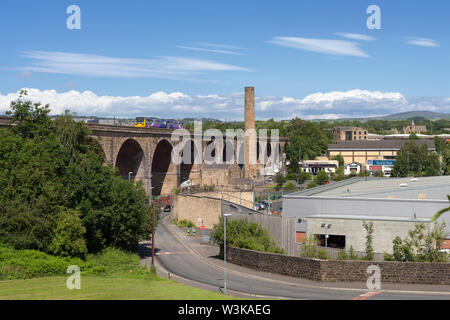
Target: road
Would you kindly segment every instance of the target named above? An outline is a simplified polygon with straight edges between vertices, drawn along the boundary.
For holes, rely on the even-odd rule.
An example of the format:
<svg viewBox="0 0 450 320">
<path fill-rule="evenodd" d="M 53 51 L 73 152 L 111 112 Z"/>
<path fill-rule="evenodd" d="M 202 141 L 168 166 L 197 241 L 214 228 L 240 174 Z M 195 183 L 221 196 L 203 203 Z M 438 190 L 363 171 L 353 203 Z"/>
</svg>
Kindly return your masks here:
<svg viewBox="0 0 450 320">
<path fill-rule="evenodd" d="M 409 292 L 385 292 L 381 291 L 373 293 L 367 291 L 343 289 L 334 289 L 319 287 L 314 287 L 275 281 L 251 276 L 246 276 L 241 273 L 228 271 L 227 274 L 227 290 L 275 298 L 296 299 L 337 299 L 341 300 L 356 299 L 361 300 L 370 299 L 370 300 L 379 299 L 450 299 L 450 294 L 411 293 Z M 155 249 L 157 252 L 156 259 L 158 264 L 171 273 L 196 282 L 212 286 L 216 288 L 223 287 L 224 279 L 224 273 L 222 269 L 206 261 L 200 257 L 173 235 L 164 223 L 170 223 L 169 219 L 165 219 L 157 228 L 155 239 Z"/>
</svg>

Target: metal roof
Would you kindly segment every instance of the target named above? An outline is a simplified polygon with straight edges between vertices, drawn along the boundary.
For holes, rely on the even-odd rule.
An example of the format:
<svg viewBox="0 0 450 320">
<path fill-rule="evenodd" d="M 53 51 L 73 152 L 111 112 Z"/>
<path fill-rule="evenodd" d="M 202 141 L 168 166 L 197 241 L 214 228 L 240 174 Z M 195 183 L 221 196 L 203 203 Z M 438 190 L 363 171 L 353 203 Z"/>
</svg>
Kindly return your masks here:
<svg viewBox="0 0 450 320">
<path fill-rule="evenodd" d="M 422 201 L 437 200 L 448 201 L 447 196 L 450 192 L 450 176 L 438 176 L 434 177 L 421 177 L 414 181 L 412 177 L 404 178 L 383 178 L 371 179 L 357 178 L 345 180 L 340 183 L 332 184 L 322 187 L 315 188 L 300 192 L 293 193 L 284 197 L 304 197 L 306 196 L 318 198 L 348 198 L 397 199 L 420 200 Z"/>
<path fill-rule="evenodd" d="M 412 141 L 416 143 L 420 147 L 425 144 L 426 144 L 429 150 L 435 150 L 435 145 L 433 140 L 350 140 L 348 141 L 343 141 L 335 144 L 331 144 L 327 147 L 329 151 L 340 150 L 400 150 L 404 145 L 408 141 Z"/>
<path fill-rule="evenodd" d="M 335 214 L 319 214 L 317 215 L 308 216 L 307 219 L 313 218 L 320 219 L 334 219 L 357 220 L 378 220 L 385 221 L 418 222 L 429 222 L 432 220 L 429 218 L 419 218 L 396 216 L 384 216 L 362 215 L 347 215 L 341 214 L 343 215 Z"/>
</svg>

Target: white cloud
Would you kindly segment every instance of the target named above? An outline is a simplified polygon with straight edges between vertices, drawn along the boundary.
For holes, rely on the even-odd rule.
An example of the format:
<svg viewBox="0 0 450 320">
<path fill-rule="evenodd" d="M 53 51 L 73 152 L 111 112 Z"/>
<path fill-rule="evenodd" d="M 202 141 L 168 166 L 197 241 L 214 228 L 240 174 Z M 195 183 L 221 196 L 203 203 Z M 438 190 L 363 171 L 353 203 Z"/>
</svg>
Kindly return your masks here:
<svg viewBox="0 0 450 320">
<path fill-rule="evenodd" d="M 425 47 L 438 47 L 439 45 L 437 42 L 431 39 L 423 38 L 409 38 L 412 39 L 408 41 L 405 43 L 412 45 L 420 46 Z"/>
<path fill-rule="evenodd" d="M 372 41 L 376 40 L 374 37 L 362 34 L 351 33 L 347 33 L 337 32 L 336 35 L 338 35 L 342 37 L 354 40 L 367 41 Z"/>
<path fill-rule="evenodd" d="M 322 39 L 305 38 L 295 37 L 276 37 L 268 42 L 270 43 L 293 48 L 297 49 L 334 55 L 352 56 L 361 57 L 369 57 L 369 55 L 359 48 L 358 43 L 353 42 L 344 40 Z"/>
<path fill-rule="evenodd" d="M 118 58 L 88 54 L 69 53 L 63 52 L 31 51 L 23 52 L 23 56 L 32 60 L 30 65 L 20 68 L 21 71 L 28 72 L 34 72 L 75 75 L 80 76 L 105 77 L 132 78 L 164 78 L 168 79 L 199 80 L 192 77 L 208 72 L 231 71 L 251 71 L 246 68 L 204 59 L 165 56 L 152 59 L 138 59 Z"/>
<path fill-rule="evenodd" d="M 196 51 L 201 51 L 213 53 L 218 53 L 232 55 L 241 55 L 241 53 L 233 51 L 228 50 L 210 49 L 197 47 L 185 46 L 176 46 L 179 48 Z"/>
<path fill-rule="evenodd" d="M 317 104 L 325 102 L 329 105 L 339 101 L 358 100 L 366 102 L 371 102 L 375 101 L 386 100 L 398 102 L 405 102 L 406 100 L 401 93 L 389 92 L 372 91 L 355 89 L 356 90 L 342 91 L 336 91 L 325 93 L 320 92 L 313 94 L 309 95 L 302 100 L 302 104 L 307 104 L 312 103 Z"/>
<path fill-rule="evenodd" d="M 217 48 L 227 49 L 238 50 L 242 50 L 246 49 L 246 48 L 238 46 L 232 45 L 221 44 L 209 43 L 197 43 L 197 45 L 210 47 Z"/>
<path fill-rule="evenodd" d="M 32 101 L 50 105 L 53 114 L 61 114 L 67 109 L 80 115 L 112 116 L 130 118 L 138 116 L 152 116 L 164 118 L 207 117 L 219 119 L 230 118 L 237 120 L 242 120 L 244 111 L 244 92 L 226 94 L 190 95 L 180 92 L 165 93 L 161 91 L 152 93 L 146 96 L 101 96 L 89 91 L 80 92 L 73 90 L 62 92 L 51 90 L 28 89 L 28 98 Z M 289 119 L 296 116 L 305 119 L 329 119 L 376 116 L 415 110 L 426 110 L 438 112 L 450 113 L 450 98 L 429 98 L 407 99 L 399 92 L 384 92 L 355 89 L 347 91 L 320 92 L 311 94 L 302 98 L 288 97 L 256 96 L 256 119 Z M 4 95 L 0 93 L 0 112 L 4 112 L 9 108 L 10 102 L 18 98 L 19 93 L 10 93 Z"/>
</svg>

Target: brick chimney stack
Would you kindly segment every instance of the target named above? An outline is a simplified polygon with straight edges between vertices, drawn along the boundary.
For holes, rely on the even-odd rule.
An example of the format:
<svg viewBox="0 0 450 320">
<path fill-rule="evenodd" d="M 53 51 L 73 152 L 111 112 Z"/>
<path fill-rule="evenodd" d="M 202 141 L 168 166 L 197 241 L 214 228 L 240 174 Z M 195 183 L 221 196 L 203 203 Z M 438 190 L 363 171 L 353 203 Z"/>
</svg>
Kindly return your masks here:
<svg viewBox="0 0 450 320">
<path fill-rule="evenodd" d="M 253 179 L 257 172 L 256 163 L 256 154 L 257 142 L 255 122 L 255 104 L 254 87 L 245 87 L 245 134 L 246 132 L 245 141 L 245 155 L 244 176 L 247 178 Z"/>
</svg>

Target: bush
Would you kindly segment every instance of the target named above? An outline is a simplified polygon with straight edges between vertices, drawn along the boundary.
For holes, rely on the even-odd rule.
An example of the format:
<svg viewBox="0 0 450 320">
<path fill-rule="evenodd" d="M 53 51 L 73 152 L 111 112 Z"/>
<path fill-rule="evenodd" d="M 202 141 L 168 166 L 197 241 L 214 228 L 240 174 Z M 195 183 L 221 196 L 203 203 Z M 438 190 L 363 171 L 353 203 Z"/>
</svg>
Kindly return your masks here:
<svg viewBox="0 0 450 320">
<path fill-rule="evenodd" d="M 97 141 L 91 138 L 88 127 L 82 123 L 76 123 L 69 113 L 53 121 L 48 117 L 49 107 L 22 100 L 22 95 L 19 100 L 11 103 L 12 127 L 0 130 L 0 241 L 17 249 L 31 249 L 68 256 L 84 256 L 86 247 L 89 253 L 98 252 L 107 247 L 112 246 L 129 250 L 136 250 L 139 241 L 148 237 L 151 229 L 151 213 L 146 193 L 141 183 L 129 183 L 118 176 L 118 171 L 110 166 L 102 164 L 103 156 L 99 155 L 100 146 Z M 74 213 L 78 211 L 78 219 Z"/>
<path fill-rule="evenodd" d="M 79 258 L 62 257 L 50 255 L 36 250 L 17 250 L 9 248 L 0 247 L 0 280 L 23 279 L 27 279 L 35 277 L 66 275 L 66 271 L 69 266 L 74 265 L 79 266 L 82 275 L 95 274 L 99 274 L 107 276 L 120 274 L 136 278 L 156 278 L 155 274 L 148 270 L 140 266 L 140 257 L 136 254 L 123 251 L 118 249 L 108 248 L 97 254 L 88 254 L 85 261 Z"/>
<path fill-rule="evenodd" d="M 82 224 L 78 212 L 74 210 L 64 210 L 59 215 L 55 231 L 55 235 L 50 246 L 50 250 L 55 254 L 60 256 L 83 257 L 87 254 L 86 244 L 83 236 L 87 229 Z"/>
<path fill-rule="evenodd" d="M 448 262 L 450 258 L 448 254 L 439 250 L 441 241 L 447 237 L 447 234 L 445 230 L 445 223 L 439 224 L 435 223 L 431 232 L 427 233 L 425 224 L 421 223 L 416 225 L 414 230 L 410 230 L 407 237 L 404 240 L 397 236 L 393 241 L 393 253 L 392 258 L 396 261 L 408 261 L 431 262 Z M 385 255 L 385 259 L 391 257 Z"/>
<path fill-rule="evenodd" d="M 374 226 L 372 221 L 367 223 L 363 220 L 363 226 L 366 231 L 366 238 L 365 249 L 366 255 L 365 259 L 370 261 L 373 260 L 374 256 L 373 240 Z"/>
<path fill-rule="evenodd" d="M 313 188 L 318 186 L 316 182 L 312 181 L 307 185 L 306 189 L 307 188 L 308 189 Z"/>
<path fill-rule="evenodd" d="M 94 263 L 82 260 L 78 258 L 60 257 L 54 256 L 35 250 L 15 250 L 10 248 L 0 247 L 0 280 L 21 279 L 25 279 L 35 277 L 61 275 L 65 274 L 68 266 L 73 265 L 79 266 L 83 274 L 104 272 L 106 270 L 104 266 L 98 265 Z"/>
<path fill-rule="evenodd" d="M 331 259 L 330 258 L 325 248 L 319 249 L 319 242 L 316 236 L 312 234 L 310 234 L 306 239 L 306 240 L 302 248 L 300 255 L 302 257 L 313 258 L 325 260 Z"/>
<path fill-rule="evenodd" d="M 234 219 L 232 220 L 227 220 L 227 245 L 239 248 L 244 248 L 257 251 L 277 253 L 283 254 L 283 250 L 275 245 L 267 231 L 261 227 L 256 223 L 241 219 Z M 224 228 L 223 219 L 221 219 L 220 223 L 215 225 L 213 233 L 211 235 L 211 239 L 216 243 L 223 245 L 224 239 Z"/>
<path fill-rule="evenodd" d="M 284 183 L 283 188 L 284 190 L 288 191 L 292 191 L 296 189 L 296 185 L 294 181 L 286 181 L 288 182 Z"/>
<path fill-rule="evenodd" d="M 340 260 L 359 260 L 360 258 L 355 254 L 353 246 L 350 246 L 350 248 L 348 252 L 344 249 L 339 250 L 337 254 L 337 259 Z"/>
<path fill-rule="evenodd" d="M 180 220 L 173 219 L 172 222 L 178 226 L 178 227 L 182 228 L 186 227 L 187 228 L 191 228 L 195 227 L 195 224 L 189 220 L 186 219 Z"/>
<path fill-rule="evenodd" d="M 318 185 L 324 185 L 328 180 L 329 182 L 329 177 L 327 173 L 326 172 L 322 170 L 323 171 L 319 171 L 314 180 Z"/>
</svg>

